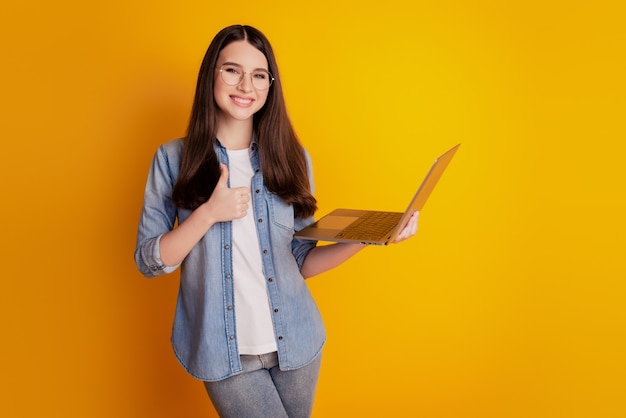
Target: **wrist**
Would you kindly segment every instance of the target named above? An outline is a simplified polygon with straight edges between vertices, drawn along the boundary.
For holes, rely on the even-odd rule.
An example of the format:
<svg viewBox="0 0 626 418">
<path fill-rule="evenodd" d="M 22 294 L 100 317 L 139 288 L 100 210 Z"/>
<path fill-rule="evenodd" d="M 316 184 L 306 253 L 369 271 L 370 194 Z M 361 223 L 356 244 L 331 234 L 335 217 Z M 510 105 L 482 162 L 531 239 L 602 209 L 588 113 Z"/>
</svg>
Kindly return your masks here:
<svg viewBox="0 0 626 418">
<path fill-rule="evenodd" d="M 199 206 L 192 214 L 198 223 L 201 227 L 207 230 L 216 223 L 218 222 L 213 213 L 210 206 L 207 201 Z"/>
</svg>

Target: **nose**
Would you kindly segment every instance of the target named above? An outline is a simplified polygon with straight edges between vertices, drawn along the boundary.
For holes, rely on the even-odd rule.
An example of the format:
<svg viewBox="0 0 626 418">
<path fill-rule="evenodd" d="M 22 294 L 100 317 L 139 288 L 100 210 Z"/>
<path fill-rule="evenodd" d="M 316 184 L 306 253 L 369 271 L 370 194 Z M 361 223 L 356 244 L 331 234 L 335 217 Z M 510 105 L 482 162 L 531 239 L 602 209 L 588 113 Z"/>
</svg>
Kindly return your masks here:
<svg viewBox="0 0 626 418">
<path fill-rule="evenodd" d="M 242 79 L 238 86 L 237 86 L 241 91 L 248 92 L 252 91 L 252 75 L 245 72 L 244 71 Z"/>
</svg>

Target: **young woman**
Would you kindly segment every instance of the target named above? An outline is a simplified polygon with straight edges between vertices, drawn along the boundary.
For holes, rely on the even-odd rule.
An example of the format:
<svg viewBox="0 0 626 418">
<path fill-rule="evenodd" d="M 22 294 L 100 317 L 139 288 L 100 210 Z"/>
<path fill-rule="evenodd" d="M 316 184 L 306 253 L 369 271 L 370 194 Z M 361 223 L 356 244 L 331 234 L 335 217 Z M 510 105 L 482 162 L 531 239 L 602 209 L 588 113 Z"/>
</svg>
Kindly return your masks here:
<svg viewBox="0 0 626 418">
<path fill-rule="evenodd" d="M 194 103 L 186 137 L 163 144 L 155 154 L 148 177 L 138 232 L 135 263 L 147 278 L 169 273 L 181 266 L 181 279 L 172 335 L 173 349 L 182 366 L 193 376 L 203 381 L 216 410 L 222 417 L 309 417 L 311 412 L 325 334 L 320 314 L 303 280 L 339 265 L 362 249 L 363 245 L 337 244 L 317 247 L 315 242 L 293 239 L 294 232 L 313 222 L 316 207 L 310 158 L 299 142 L 288 118 L 275 56 L 266 37 L 255 28 L 237 25 L 225 28 L 216 35 L 208 49 L 200 69 Z M 416 233 L 417 213 L 397 240 L 402 241 Z"/>
</svg>

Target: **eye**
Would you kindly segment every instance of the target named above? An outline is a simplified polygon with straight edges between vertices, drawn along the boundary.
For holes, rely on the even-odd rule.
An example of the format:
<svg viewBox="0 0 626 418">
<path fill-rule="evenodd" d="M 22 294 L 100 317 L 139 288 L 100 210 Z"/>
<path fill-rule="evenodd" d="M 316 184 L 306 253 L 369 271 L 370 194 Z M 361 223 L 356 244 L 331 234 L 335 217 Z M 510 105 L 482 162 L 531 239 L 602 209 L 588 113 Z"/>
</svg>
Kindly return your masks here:
<svg viewBox="0 0 626 418">
<path fill-rule="evenodd" d="M 230 65 L 225 65 L 224 67 L 223 65 L 222 71 L 231 74 L 236 75 L 240 75 L 241 73 L 241 69 L 236 66 Z"/>
<path fill-rule="evenodd" d="M 253 78 L 263 80 L 267 79 L 269 77 L 267 72 L 262 71 L 256 71 L 252 73 Z"/>
</svg>

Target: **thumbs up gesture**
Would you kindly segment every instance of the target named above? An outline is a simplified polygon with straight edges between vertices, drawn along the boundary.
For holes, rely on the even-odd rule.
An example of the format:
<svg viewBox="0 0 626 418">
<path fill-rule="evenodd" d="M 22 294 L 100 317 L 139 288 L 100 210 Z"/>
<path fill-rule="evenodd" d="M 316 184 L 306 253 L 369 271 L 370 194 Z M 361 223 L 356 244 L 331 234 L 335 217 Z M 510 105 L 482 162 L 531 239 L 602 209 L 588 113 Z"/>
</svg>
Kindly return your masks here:
<svg viewBox="0 0 626 418">
<path fill-rule="evenodd" d="M 243 218 L 246 214 L 248 210 L 248 202 L 251 200 L 249 188 L 244 187 L 228 188 L 229 170 L 225 164 L 220 164 L 221 174 L 214 190 L 208 201 L 204 203 L 206 211 L 212 217 L 215 222 L 223 222 Z"/>
</svg>

